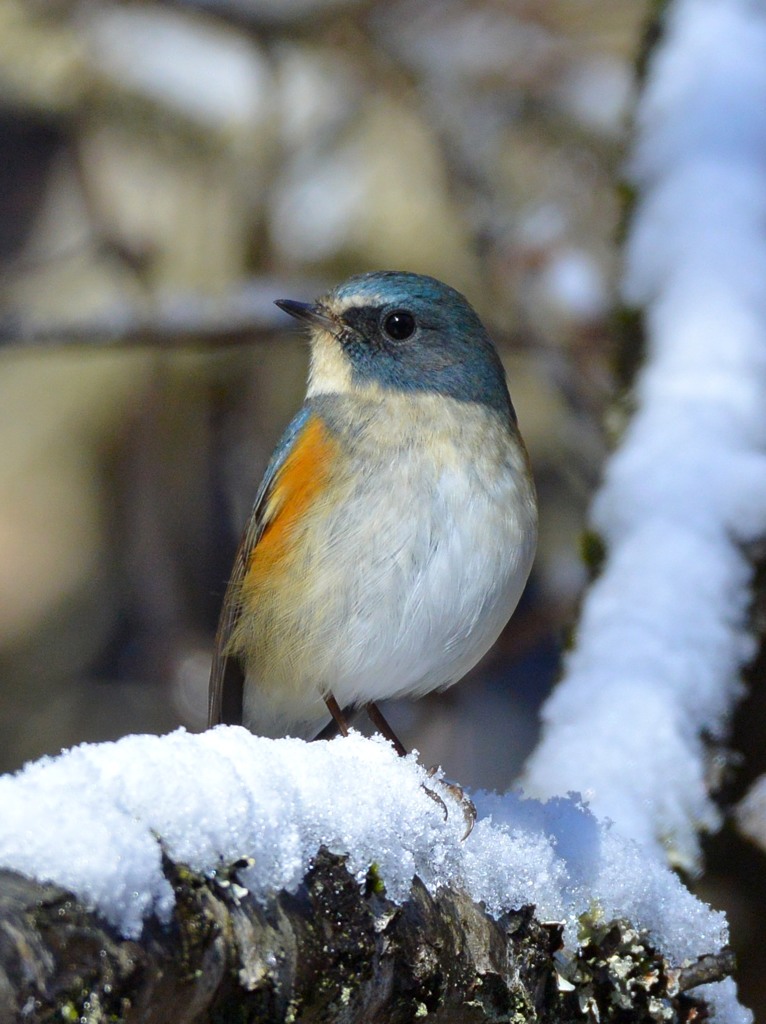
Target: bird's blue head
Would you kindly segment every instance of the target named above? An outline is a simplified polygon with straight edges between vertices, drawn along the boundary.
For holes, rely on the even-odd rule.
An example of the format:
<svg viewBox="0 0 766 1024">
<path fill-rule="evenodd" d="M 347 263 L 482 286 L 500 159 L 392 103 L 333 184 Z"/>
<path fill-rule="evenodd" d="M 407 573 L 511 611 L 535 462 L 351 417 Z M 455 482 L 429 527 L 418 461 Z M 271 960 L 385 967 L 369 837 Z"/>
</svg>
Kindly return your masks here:
<svg viewBox="0 0 766 1024">
<path fill-rule="evenodd" d="M 459 292 L 431 277 L 405 272 L 383 271 L 354 276 L 312 305 L 282 299 L 277 304 L 290 314 L 308 322 L 312 328 L 312 363 L 308 394 L 346 392 L 375 388 L 404 392 L 429 392 L 468 402 L 482 403 L 514 417 L 502 364 L 488 334 L 471 305 Z"/>
</svg>

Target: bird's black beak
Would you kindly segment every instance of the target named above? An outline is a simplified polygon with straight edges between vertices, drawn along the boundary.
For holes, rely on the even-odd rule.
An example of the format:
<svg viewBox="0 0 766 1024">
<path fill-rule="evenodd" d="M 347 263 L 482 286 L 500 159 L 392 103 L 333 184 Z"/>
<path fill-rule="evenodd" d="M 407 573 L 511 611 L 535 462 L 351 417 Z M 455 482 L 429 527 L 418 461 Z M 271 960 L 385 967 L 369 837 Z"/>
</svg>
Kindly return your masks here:
<svg viewBox="0 0 766 1024">
<path fill-rule="evenodd" d="M 336 331 L 338 326 L 336 322 L 320 308 L 314 305 L 288 299 L 275 300 L 275 304 L 287 313 L 295 318 L 306 322 L 313 326 L 322 328 L 328 331 Z"/>
</svg>

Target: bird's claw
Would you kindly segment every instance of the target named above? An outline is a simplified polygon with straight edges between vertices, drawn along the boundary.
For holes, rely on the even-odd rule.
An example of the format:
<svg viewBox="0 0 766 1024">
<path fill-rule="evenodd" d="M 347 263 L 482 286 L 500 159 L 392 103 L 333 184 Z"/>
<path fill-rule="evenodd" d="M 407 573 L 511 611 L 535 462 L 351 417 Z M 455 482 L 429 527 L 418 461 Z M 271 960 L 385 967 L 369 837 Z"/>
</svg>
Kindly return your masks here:
<svg viewBox="0 0 766 1024">
<path fill-rule="evenodd" d="M 440 795 L 422 782 L 421 787 L 426 794 L 435 802 L 440 805 L 445 821 L 448 819 L 448 810 L 444 801 Z"/>
<path fill-rule="evenodd" d="M 447 790 L 450 796 L 460 804 L 466 826 L 466 830 L 460 841 L 465 841 L 472 831 L 477 819 L 477 811 L 473 802 L 460 785 L 443 778 L 437 781 L 440 786 Z M 443 807 L 445 821 L 448 817 L 448 811 L 444 800 L 433 790 L 423 784 L 423 789 L 433 799 Z M 439 766 L 433 766 L 427 770 L 428 777 L 432 779 L 439 770 Z"/>
</svg>

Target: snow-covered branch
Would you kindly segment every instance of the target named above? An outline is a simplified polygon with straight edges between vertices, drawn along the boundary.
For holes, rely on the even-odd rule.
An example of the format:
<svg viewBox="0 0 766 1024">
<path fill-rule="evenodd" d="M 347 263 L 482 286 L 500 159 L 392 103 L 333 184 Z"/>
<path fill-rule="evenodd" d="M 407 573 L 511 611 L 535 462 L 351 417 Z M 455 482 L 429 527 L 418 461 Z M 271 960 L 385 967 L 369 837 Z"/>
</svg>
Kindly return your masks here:
<svg viewBox="0 0 766 1024">
<path fill-rule="evenodd" d="M 466 842 L 461 808 L 445 794 L 451 812 L 447 820 L 422 785 L 437 785 L 412 758 L 401 760 L 385 742 L 356 735 L 326 743 L 262 739 L 236 727 L 221 727 L 201 735 L 133 736 L 114 743 L 85 745 L 0 779 L 0 866 L 38 881 L 32 885 L 7 872 L 2 879 L 0 989 L 16 1010 L 41 1021 L 51 1007 L 81 1015 L 86 1007 L 143 1007 L 136 1020 L 173 1019 L 202 1020 L 228 1006 L 260 1007 L 254 1019 L 287 1020 L 298 1004 L 314 1020 L 403 1020 L 433 1012 L 437 1021 L 469 1003 L 477 1021 L 495 1019 L 505 1005 L 523 1008 L 525 1019 L 568 1020 L 590 1007 L 593 1017 L 617 1002 L 633 1021 L 682 1021 L 691 1007 L 683 991 L 729 973 L 725 920 L 691 896 L 667 867 L 644 863 L 639 849 L 603 826 L 573 798 L 542 805 L 516 797 L 478 796 L 480 819 Z M 695 989 L 694 998 L 720 1005 L 721 984 Z"/>
<path fill-rule="evenodd" d="M 529 1020 L 544 1011 L 550 1017 L 575 988 L 557 984 L 553 953 L 559 944 L 558 929 L 537 924 L 529 907 L 495 921 L 462 894 L 441 894 L 437 900 L 418 882 L 401 908 L 378 893 L 372 872 L 369 884 L 360 887 L 339 856 L 320 850 L 297 893 L 281 892 L 260 903 L 234 880 L 235 869 L 206 879 L 166 861 L 164 870 L 177 898 L 169 927 L 149 921 L 139 942 L 123 939 L 64 891 L 0 872 L 0 1020 L 59 1019 L 190 1024 L 194 1021 L 244 1019 L 272 1024 L 286 1020 L 341 1021 L 413 1020 L 433 1009 L 449 1015 L 470 1000 L 475 1021 L 496 1021 L 511 1004 L 528 1007 Z M 657 981 L 684 1005 L 680 983 L 656 955 Z M 635 976 L 624 990 L 638 989 L 638 1005 L 644 1005 L 649 995 Z M 599 954 L 594 943 L 580 966 L 584 970 Z M 613 939 L 608 954 L 616 961 Z M 622 949 L 622 965 L 630 950 Z"/>
<path fill-rule="evenodd" d="M 665 31 L 652 58 L 638 112 L 638 135 L 628 173 L 638 192 L 626 252 L 625 300 L 644 313 L 647 357 L 635 385 L 636 410 L 611 461 L 593 507 L 593 523 L 606 542 L 608 554 L 602 574 L 588 592 L 564 679 L 544 709 L 545 734 L 526 771 L 527 792 L 546 795 L 577 788 L 595 810 L 657 855 L 692 868 L 699 862 L 698 830 L 717 827 L 718 813 L 712 801 L 707 740 L 724 741 L 731 709 L 741 692 L 740 673 L 755 649 L 747 624 L 752 568 L 743 545 L 766 534 L 766 310 L 763 285 L 766 268 L 766 9 L 747 0 L 680 0 L 668 7 Z"/>
<path fill-rule="evenodd" d="M 624 921 L 593 926 L 575 956 L 562 954 L 560 926 L 539 924 L 530 906 L 494 919 L 460 892 L 441 892 L 436 899 L 416 879 L 405 904 L 399 907 L 381 895 L 378 877 L 371 871 L 367 885 L 360 888 L 340 857 L 320 849 L 297 894 L 279 893 L 262 905 L 224 873 L 207 879 L 166 861 L 165 870 L 177 896 L 172 928 L 149 922 L 140 943 L 120 938 L 67 892 L 8 872 L 0 872 L 0 1021 L 55 1019 L 187 1024 L 195 1021 L 240 1018 L 271 1024 L 287 1020 L 384 1022 L 428 1019 L 491 1022 L 507 1018 L 511 1006 L 528 1021 L 568 1021 L 586 1009 L 595 1019 L 609 1019 L 616 1005 L 624 1022 L 690 1020 L 704 1008 L 692 990 L 701 985 L 725 977 L 734 967 L 728 952 L 701 958 L 679 971 Z"/>
</svg>

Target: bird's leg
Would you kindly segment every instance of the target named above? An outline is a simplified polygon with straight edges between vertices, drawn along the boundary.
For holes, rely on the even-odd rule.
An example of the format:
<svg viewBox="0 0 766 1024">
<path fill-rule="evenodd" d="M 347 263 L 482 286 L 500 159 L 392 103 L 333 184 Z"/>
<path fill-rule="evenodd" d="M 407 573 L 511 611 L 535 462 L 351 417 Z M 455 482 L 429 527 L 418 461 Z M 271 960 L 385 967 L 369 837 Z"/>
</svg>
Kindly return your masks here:
<svg viewBox="0 0 766 1024">
<path fill-rule="evenodd" d="M 373 724 L 380 733 L 393 745 L 395 750 L 400 757 L 407 756 L 407 751 L 396 735 L 375 702 L 370 702 L 366 704 L 366 709 Z"/>
<path fill-rule="evenodd" d="M 331 740 L 341 734 L 341 728 L 338 721 L 334 718 L 333 718 L 312 738 L 316 741 L 326 741 Z M 341 710 L 341 718 L 349 727 L 355 714 L 356 710 L 353 706 L 347 706 Z"/>
<path fill-rule="evenodd" d="M 349 735 L 350 728 L 346 718 L 337 701 L 332 693 L 328 693 L 324 699 L 328 709 L 339 731 L 344 737 Z"/>
</svg>

